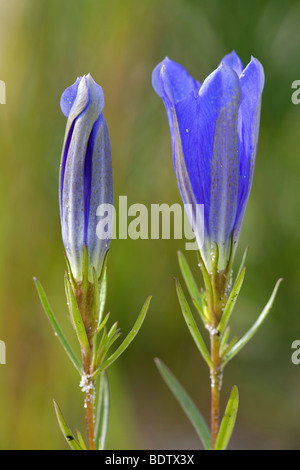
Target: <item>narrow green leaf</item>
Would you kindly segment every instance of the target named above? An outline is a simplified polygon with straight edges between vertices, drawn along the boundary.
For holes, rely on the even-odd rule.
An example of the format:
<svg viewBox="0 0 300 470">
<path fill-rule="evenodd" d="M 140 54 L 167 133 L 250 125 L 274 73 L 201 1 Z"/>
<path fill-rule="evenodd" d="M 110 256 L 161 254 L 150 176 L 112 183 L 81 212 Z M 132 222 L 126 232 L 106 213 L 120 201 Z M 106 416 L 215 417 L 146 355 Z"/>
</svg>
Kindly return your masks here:
<svg viewBox="0 0 300 470">
<path fill-rule="evenodd" d="M 108 334 L 108 339 L 112 337 L 117 329 L 118 324 L 117 320 L 112 326 L 109 331 Z"/>
<path fill-rule="evenodd" d="M 220 353 L 221 355 L 226 356 L 234 346 L 237 342 L 238 341 L 238 337 L 236 335 L 230 342 L 228 345 L 227 343 L 223 350 L 221 354 L 221 350 Z"/>
<path fill-rule="evenodd" d="M 223 312 L 220 322 L 218 326 L 218 331 L 222 334 L 228 324 L 231 315 L 237 299 L 244 280 L 246 267 L 245 269 L 245 266 L 241 271 L 241 272 L 230 294 Z"/>
<path fill-rule="evenodd" d="M 102 371 L 100 375 L 99 380 L 99 390 L 97 406 L 96 412 L 95 435 L 96 443 L 100 443 L 99 444 L 98 450 L 104 450 L 105 446 L 106 439 L 108 426 L 109 410 L 109 389 L 107 376 L 106 371 Z"/>
<path fill-rule="evenodd" d="M 117 329 L 114 334 L 110 337 L 108 337 L 106 348 L 106 351 L 108 351 L 108 350 L 112 345 L 122 334 L 120 329 Z"/>
<path fill-rule="evenodd" d="M 271 296 L 268 302 L 260 315 L 257 320 L 254 324 L 248 331 L 230 350 L 225 356 L 223 364 L 224 365 L 226 364 L 244 347 L 257 331 L 267 316 L 271 309 L 273 305 L 278 289 L 282 279 L 279 279 L 276 284 Z"/>
<path fill-rule="evenodd" d="M 77 432 L 77 436 L 80 447 L 81 445 L 82 450 L 87 450 L 87 447 L 81 434 L 79 430 L 75 431 Z"/>
<path fill-rule="evenodd" d="M 68 300 L 69 305 L 69 309 L 72 320 L 79 342 L 81 346 L 85 351 L 89 351 L 89 344 L 86 332 L 77 303 L 71 284 L 67 276 L 65 278 L 66 292 Z"/>
<path fill-rule="evenodd" d="M 237 273 L 234 283 L 235 284 L 237 280 L 240 275 L 241 272 L 245 265 L 246 260 L 249 248 L 249 246 L 246 246 L 246 248 L 243 254 L 243 256 Z"/>
<path fill-rule="evenodd" d="M 184 255 L 180 252 L 178 252 L 178 258 L 181 271 L 183 277 L 185 281 L 186 285 L 191 297 L 197 304 L 199 311 L 203 312 L 203 307 L 202 298 L 195 280 L 187 261 Z"/>
<path fill-rule="evenodd" d="M 132 329 L 124 340 L 114 353 L 101 365 L 99 372 L 107 368 L 123 353 L 133 340 L 141 327 L 146 315 L 152 296 L 149 296 L 146 300 L 136 321 Z"/>
<path fill-rule="evenodd" d="M 232 389 L 231 393 L 222 421 L 219 431 L 215 447 L 215 450 L 226 450 L 228 444 L 230 440 L 235 423 L 238 409 L 238 405 L 239 399 L 238 390 L 235 385 Z"/>
<path fill-rule="evenodd" d="M 210 319 L 208 310 L 206 306 L 204 304 L 203 306 L 203 310 L 202 307 L 193 297 L 192 301 L 194 305 L 199 313 L 205 326 L 209 324 L 210 324 Z"/>
<path fill-rule="evenodd" d="M 167 385 L 177 400 L 193 426 L 199 437 L 203 445 L 206 450 L 211 450 L 211 439 L 210 432 L 201 414 L 194 403 L 181 385 L 175 377 L 163 362 L 159 359 L 155 359 L 156 364 L 161 375 Z"/>
<path fill-rule="evenodd" d="M 196 345 L 198 348 L 204 359 L 207 363 L 209 367 L 213 367 L 213 365 L 208 351 L 204 341 L 196 323 L 190 309 L 183 292 L 179 282 L 175 279 L 176 284 L 176 288 L 179 301 L 184 318 L 191 334 L 194 340 Z"/>
<path fill-rule="evenodd" d="M 73 350 L 60 327 L 54 315 L 47 298 L 44 290 L 38 279 L 34 278 L 34 281 L 43 307 L 49 321 L 56 335 L 60 341 L 68 356 L 81 376 L 83 372 L 83 369 L 80 361 L 76 355 Z"/>
<path fill-rule="evenodd" d="M 60 428 L 68 444 L 71 448 L 73 450 L 83 450 L 82 448 L 77 441 L 74 436 L 66 422 L 62 413 L 58 405 L 55 400 L 53 400 L 56 414 Z"/>
<path fill-rule="evenodd" d="M 96 360 L 94 364 L 95 368 L 97 369 L 101 362 L 102 357 L 103 359 L 103 354 L 106 347 L 107 341 L 107 330 L 105 326 L 104 325 L 103 331 L 99 344 L 95 349 L 96 353 Z"/>
<path fill-rule="evenodd" d="M 110 316 L 110 313 L 108 313 L 100 324 L 97 328 L 97 334 L 101 331 L 106 324 Z"/>
<path fill-rule="evenodd" d="M 226 348 L 227 350 L 227 343 L 229 335 L 230 329 L 231 328 L 227 327 L 224 332 L 221 338 L 220 345 L 220 349 L 219 347 L 220 353 L 220 354 L 222 357 Z"/>
<path fill-rule="evenodd" d="M 115 334 L 110 338 L 107 337 L 106 342 L 101 348 L 99 346 L 96 362 L 96 371 L 99 367 L 99 370 L 102 370 L 101 364 L 104 360 L 106 355 L 113 344 L 121 335 L 122 334 L 120 330 L 116 330 Z"/>
</svg>

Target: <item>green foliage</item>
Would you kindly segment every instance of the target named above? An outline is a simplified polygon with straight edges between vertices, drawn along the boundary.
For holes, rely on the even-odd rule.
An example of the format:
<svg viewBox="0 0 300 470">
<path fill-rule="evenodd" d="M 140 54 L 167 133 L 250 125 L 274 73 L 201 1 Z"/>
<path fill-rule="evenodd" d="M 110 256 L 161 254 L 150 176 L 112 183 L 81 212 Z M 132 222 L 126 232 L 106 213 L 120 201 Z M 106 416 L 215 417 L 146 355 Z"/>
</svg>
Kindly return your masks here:
<svg viewBox="0 0 300 470">
<path fill-rule="evenodd" d="M 179 403 L 185 413 L 189 419 L 197 433 L 204 447 L 204 449 L 209 450 L 211 449 L 211 439 L 209 430 L 201 414 L 194 403 L 188 395 L 187 393 L 175 377 L 167 367 L 160 359 L 156 359 L 156 364 L 160 373 L 173 394 Z"/>
</svg>

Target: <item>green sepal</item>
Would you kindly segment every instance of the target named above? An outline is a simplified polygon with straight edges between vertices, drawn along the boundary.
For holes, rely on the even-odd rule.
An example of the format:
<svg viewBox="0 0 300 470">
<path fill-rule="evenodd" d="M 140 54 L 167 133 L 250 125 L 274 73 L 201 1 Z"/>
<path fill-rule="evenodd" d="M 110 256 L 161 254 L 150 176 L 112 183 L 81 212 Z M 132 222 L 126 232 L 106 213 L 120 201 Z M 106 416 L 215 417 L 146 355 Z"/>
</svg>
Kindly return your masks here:
<svg viewBox="0 0 300 470">
<path fill-rule="evenodd" d="M 210 277 L 204 262 L 202 258 L 198 252 L 199 262 L 199 264 L 201 269 L 205 287 L 206 295 L 206 301 L 208 305 L 209 306 L 208 311 L 213 308 L 214 298 L 213 292 L 213 288 Z"/>
<path fill-rule="evenodd" d="M 71 269 L 71 265 L 70 264 L 67 256 L 65 252 L 64 254 L 64 256 L 67 266 L 67 270 L 69 278 L 70 281 L 74 289 L 76 288 L 77 284 L 77 283 L 74 277 Z"/>
<path fill-rule="evenodd" d="M 244 280 L 246 267 L 243 267 L 237 280 L 230 294 L 224 309 L 218 328 L 219 333 L 222 334 L 228 324 L 231 315 L 237 299 Z"/>
<path fill-rule="evenodd" d="M 212 267 L 212 273 L 211 275 L 213 280 L 215 280 L 217 276 L 218 270 L 219 252 L 219 248 L 217 243 L 215 241 L 214 243 L 214 248 L 212 256 L 212 262 L 213 260 Z"/>
<path fill-rule="evenodd" d="M 84 245 L 83 254 L 83 260 L 82 279 L 82 287 L 84 291 L 87 291 L 89 282 L 89 259 L 86 245 Z"/>
<path fill-rule="evenodd" d="M 60 341 L 65 351 L 80 375 L 84 372 L 80 361 L 74 352 L 57 321 L 51 308 L 47 298 L 44 290 L 38 279 L 34 278 L 34 280 L 39 296 L 41 302 L 44 310 L 49 321 L 56 335 Z"/>
<path fill-rule="evenodd" d="M 162 377 L 169 388 L 179 403 L 181 407 L 189 419 L 201 441 L 203 445 L 206 450 L 211 450 L 211 439 L 210 432 L 206 424 L 204 419 L 194 403 L 185 390 L 175 377 L 167 367 L 162 361 L 156 358 L 155 362 Z"/>
<path fill-rule="evenodd" d="M 247 245 L 244 251 L 242 259 L 238 270 L 236 276 L 234 283 L 235 284 L 237 280 L 240 275 L 241 272 L 245 265 L 246 260 L 249 248 Z"/>
<path fill-rule="evenodd" d="M 202 355 L 204 359 L 210 368 L 214 366 L 213 365 L 207 348 L 200 332 L 192 314 L 179 282 L 176 278 L 175 280 L 176 284 L 176 289 L 179 301 L 184 318 L 197 347 Z"/>
<path fill-rule="evenodd" d="M 235 232 L 234 229 L 232 233 L 231 240 L 230 253 L 228 263 L 226 269 L 227 273 L 226 275 L 227 281 L 227 285 L 230 281 L 230 280 L 232 273 L 232 268 L 235 252 L 235 242 L 236 244 L 235 236 Z"/>
<path fill-rule="evenodd" d="M 230 397 L 228 401 L 226 409 L 221 424 L 215 446 L 215 450 L 226 450 L 228 444 L 230 440 L 234 427 L 236 419 L 238 408 L 239 397 L 238 390 L 235 385 L 232 389 Z"/>
<path fill-rule="evenodd" d="M 105 265 L 103 269 L 103 275 L 100 280 L 99 300 L 99 323 L 98 323 L 100 326 L 104 312 L 105 305 L 106 301 L 107 289 L 107 266 Z"/>
<path fill-rule="evenodd" d="M 94 289 L 93 298 L 93 306 L 92 310 L 93 316 L 93 323 L 97 323 L 97 327 L 101 322 L 100 313 L 100 287 L 99 282 L 95 268 L 93 268 L 93 285 Z"/>
<path fill-rule="evenodd" d="M 89 342 L 87 336 L 86 330 L 81 316 L 73 290 L 71 283 L 67 275 L 65 275 L 65 287 L 67 299 L 68 300 L 69 310 L 72 321 L 73 326 L 74 326 L 81 349 L 85 351 L 86 354 L 89 350 Z"/>
<path fill-rule="evenodd" d="M 146 300 L 134 325 L 132 329 L 128 334 L 124 340 L 114 353 L 106 360 L 100 366 L 92 375 L 93 379 L 102 371 L 108 368 L 127 348 L 133 340 L 137 334 L 142 325 L 147 313 L 152 296 L 149 296 Z"/>
<path fill-rule="evenodd" d="M 59 425 L 63 435 L 65 438 L 68 444 L 71 448 L 73 450 L 84 450 L 77 441 L 65 420 L 63 415 L 58 405 L 55 400 L 53 400 L 56 414 Z"/>
<path fill-rule="evenodd" d="M 105 446 L 106 439 L 108 426 L 109 410 L 109 389 L 107 376 L 106 371 L 102 371 L 100 375 L 99 380 L 99 389 L 97 405 L 96 411 L 95 432 L 95 439 L 98 444 L 98 450 L 104 450 Z"/>
<path fill-rule="evenodd" d="M 260 315 L 257 320 L 254 324 L 242 338 L 228 351 L 224 358 L 223 366 L 229 362 L 248 342 L 253 336 L 261 325 L 269 313 L 273 305 L 278 289 L 282 279 L 279 279 L 276 284 L 271 296 L 268 302 Z"/>
<path fill-rule="evenodd" d="M 107 288 L 107 266 L 108 252 L 107 252 L 104 259 L 99 278 L 98 278 L 95 268 L 93 271 L 93 277 L 95 301 L 95 310 L 97 317 L 97 326 L 99 327 L 102 321 L 102 317 L 103 317 L 106 300 Z"/>
<path fill-rule="evenodd" d="M 195 304 L 198 311 L 205 325 L 207 320 L 203 310 L 203 304 L 202 297 L 200 293 L 197 285 L 193 275 L 186 259 L 184 255 L 180 252 L 178 252 L 178 257 L 180 269 L 186 285 L 192 299 Z"/>
</svg>

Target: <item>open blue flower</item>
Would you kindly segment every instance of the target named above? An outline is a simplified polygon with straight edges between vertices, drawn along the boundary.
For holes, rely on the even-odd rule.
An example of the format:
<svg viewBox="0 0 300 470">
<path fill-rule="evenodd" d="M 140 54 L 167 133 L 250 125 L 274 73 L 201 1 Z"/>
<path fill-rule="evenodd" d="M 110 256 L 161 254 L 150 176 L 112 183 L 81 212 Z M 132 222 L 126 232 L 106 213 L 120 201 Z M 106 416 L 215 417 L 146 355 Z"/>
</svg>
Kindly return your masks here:
<svg viewBox="0 0 300 470">
<path fill-rule="evenodd" d="M 152 76 L 153 88 L 162 99 L 166 108 L 170 127 L 173 152 L 173 160 L 180 193 L 184 204 L 194 208 L 198 205 L 204 205 L 203 219 L 195 218 L 195 209 L 189 216 L 204 262 L 210 271 L 212 264 L 212 247 L 216 241 L 219 248 L 219 257 L 218 268 L 222 270 L 227 266 L 232 244 L 236 246 L 251 188 L 254 170 L 259 129 L 261 100 L 264 83 L 264 71 L 259 61 L 253 57 L 245 69 L 234 51 L 224 57 L 217 69 L 208 76 L 202 84 L 192 78 L 182 66 L 166 58 L 154 70 Z"/>
<path fill-rule="evenodd" d="M 82 281 L 84 246 L 88 255 L 89 278 L 92 282 L 93 276 L 93 267 L 99 276 L 104 258 L 109 246 L 111 231 L 111 223 L 108 223 L 106 232 L 100 239 L 96 232 L 98 220 L 97 211 L 100 204 L 112 204 L 113 200 L 112 185 L 112 163 L 110 142 L 108 128 L 102 113 L 104 106 L 104 96 L 102 88 L 92 79 L 91 74 L 77 79 L 75 83 L 64 91 L 61 98 L 61 108 L 64 115 L 68 118 L 66 128 L 60 167 L 60 211 L 63 242 L 74 278 L 78 281 Z"/>
</svg>

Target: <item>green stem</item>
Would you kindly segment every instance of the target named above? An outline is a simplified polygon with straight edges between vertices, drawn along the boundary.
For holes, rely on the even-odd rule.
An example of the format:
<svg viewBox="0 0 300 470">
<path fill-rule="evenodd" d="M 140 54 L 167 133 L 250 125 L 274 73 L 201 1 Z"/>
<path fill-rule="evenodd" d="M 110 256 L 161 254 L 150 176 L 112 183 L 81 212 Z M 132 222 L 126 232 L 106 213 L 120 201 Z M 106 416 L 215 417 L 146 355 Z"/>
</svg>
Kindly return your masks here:
<svg viewBox="0 0 300 470">
<path fill-rule="evenodd" d="M 95 403 L 95 381 L 92 375 L 94 372 L 94 347 L 97 322 L 96 307 L 97 303 L 95 299 L 96 294 L 94 285 L 88 281 L 87 270 L 84 270 L 83 277 L 83 281 L 75 286 L 74 292 L 86 334 L 87 341 L 81 344 L 81 348 L 84 374 L 81 380 L 81 388 L 85 395 L 85 400 L 84 402 L 86 421 L 87 434 L 89 446 L 89 450 L 96 450 L 95 427 L 95 415 L 94 411 Z"/>
<path fill-rule="evenodd" d="M 222 379 L 222 374 L 221 363 L 219 353 L 219 337 L 213 329 L 210 334 L 211 348 L 211 358 L 213 365 L 210 370 L 211 390 L 211 429 L 212 449 L 214 449 L 219 431 L 220 419 L 220 394 Z"/>
<path fill-rule="evenodd" d="M 82 378 L 81 385 L 82 389 L 85 393 L 85 399 L 84 403 L 86 420 L 87 436 L 88 436 L 89 450 L 96 450 L 95 431 L 95 416 L 94 412 L 95 400 L 95 385 L 94 381 L 91 377 L 93 372 L 91 360 L 89 360 L 84 362 L 84 368 L 85 374 Z M 85 357 L 92 358 L 92 350 L 90 350 L 89 354 L 86 354 Z"/>
<path fill-rule="evenodd" d="M 211 360 L 210 374 L 211 386 L 211 432 L 212 448 L 214 451 L 219 432 L 220 422 L 220 394 L 222 382 L 222 358 L 220 352 L 220 335 L 218 330 L 218 326 L 224 310 L 224 306 L 226 302 L 226 294 L 225 294 L 227 286 L 226 279 L 226 272 L 222 271 L 219 272 L 215 270 L 211 275 L 211 282 L 213 294 L 213 304 L 210 313 L 211 322 L 209 330 L 210 334 Z"/>
</svg>

